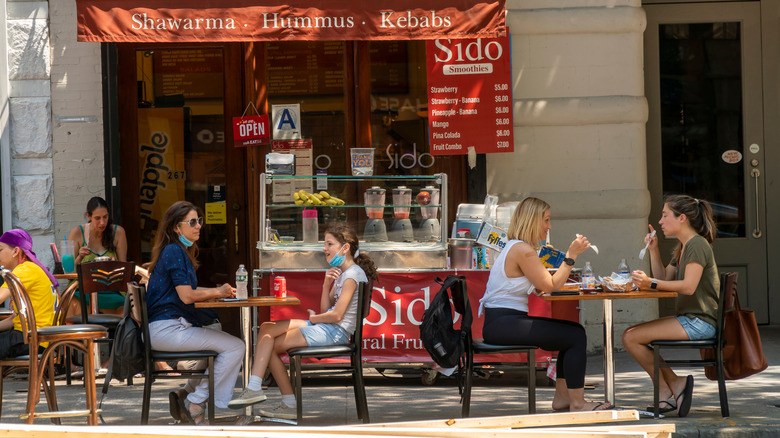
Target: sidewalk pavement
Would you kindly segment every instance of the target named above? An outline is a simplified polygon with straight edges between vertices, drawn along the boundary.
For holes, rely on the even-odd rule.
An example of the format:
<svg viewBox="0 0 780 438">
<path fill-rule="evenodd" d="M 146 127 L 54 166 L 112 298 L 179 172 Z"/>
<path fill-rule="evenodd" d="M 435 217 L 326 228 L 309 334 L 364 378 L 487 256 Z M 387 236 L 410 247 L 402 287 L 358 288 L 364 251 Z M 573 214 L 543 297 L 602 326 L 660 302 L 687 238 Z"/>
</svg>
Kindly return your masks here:
<svg viewBox="0 0 780 438">
<path fill-rule="evenodd" d="M 738 381 L 726 381 L 731 416 L 725 419 L 720 416 L 717 382 L 707 380 L 702 369 L 688 369 L 695 379 L 693 402 L 689 417 L 679 418 L 672 414 L 662 419 L 640 418 L 642 424 L 672 423 L 676 425 L 675 437 L 730 437 L 735 436 L 768 437 L 780 436 L 780 326 L 761 326 L 760 330 L 769 368 L 761 373 Z M 366 369 L 367 396 L 372 423 L 416 420 L 460 418 L 458 389 L 454 379 L 441 377 L 432 387 L 421 384 L 420 366 L 403 368 L 382 370 Z M 304 379 L 302 426 L 357 424 L 353 389 L 346 375 L 334 376 L 330 375 Z M 472 394 L 471 417 L 526 414 L 527 410 L 527 391 L 517 387 L 520 376 L 500 372 L 500 368 L 491 372 L 489 379 L 474 378 L 476 386 Z M 626 352 L 616 353 L 616 395 L 618 408 L 643 409 L 652 403 L 652 385 L 649 378 Z M 103 404 L 103 417 L 109 425 L 140 424 L 143 379 L 135 379 L 135 386 L 130 386 L 114 381 Z M 26 398 L 26 382 L 22 377 L 5 380 L 1 422 L 22 423 L 18 416 L 24 409 Z M 149 424 L 163 425 L 173 423 L 168 411 L 168 392 L 179 387 L 178 381 L 159 381 L 154 384 Z M 588 357 L 588 371 L 586 379 L 586 398 L 597 400 L 603 398 L 603 376 L 601 355 Z M 56 383 L 60 409 L 84 409 L 83 389 L 77 383 L 68 388 L 63 380 Z M 552 412 L 551 403 L 554 389 L 540 371 L 537 389 L 537 413 Z M 217 417 L 227 421 L 238 420 L 237 411 L 217 408 Z M 279 400 L 277 388 L 270 388 L 268 405 Z M 84 424 L 83 418 L 63 418 L 63 424 Z M 47 411 L 43 396 L 37 410 Z M 50 424 L 47 420 L 39 419 L 35 424 Z"/>
</svg>

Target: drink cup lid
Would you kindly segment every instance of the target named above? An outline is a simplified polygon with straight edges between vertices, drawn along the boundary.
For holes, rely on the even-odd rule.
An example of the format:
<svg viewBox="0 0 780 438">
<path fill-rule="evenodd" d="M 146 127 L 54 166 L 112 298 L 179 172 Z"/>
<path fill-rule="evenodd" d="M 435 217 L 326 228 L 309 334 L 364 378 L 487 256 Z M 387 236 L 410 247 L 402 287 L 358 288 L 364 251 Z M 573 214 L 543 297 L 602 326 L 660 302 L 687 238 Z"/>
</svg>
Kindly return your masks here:
<svg viewBox="0 0 780 438">
<path fill-rule="evenodd" d="M 316 209 L 304 209 L 302 213 L 302 217 L 305 218 L 316 218 L 318 217 Z"/>
</svg>

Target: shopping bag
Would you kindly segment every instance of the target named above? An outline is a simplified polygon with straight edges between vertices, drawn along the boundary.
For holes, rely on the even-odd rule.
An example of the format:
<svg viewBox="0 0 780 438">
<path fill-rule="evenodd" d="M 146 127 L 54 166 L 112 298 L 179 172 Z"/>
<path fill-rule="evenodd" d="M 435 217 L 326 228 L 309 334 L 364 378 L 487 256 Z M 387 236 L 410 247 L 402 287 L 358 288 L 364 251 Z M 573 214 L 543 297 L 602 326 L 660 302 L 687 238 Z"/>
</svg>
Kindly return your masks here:
<svg viewBox="0 0 780 438">
<path fill-rule="evenodd" d="M 753 311 L 741 309 L 738 296 L 734 290 L 733 297 L 734 306 L 724 314 L 724 348 L 723 352 L 724 362 L 724 372 L 726 380 L 738 380 L 760 372 L 767 368 L 767 361 L 763 353 L 761 341 L 755 315 Z M 717 380 L 717 375 L 715 367 L 705 367 L 705 376 L 711 380 Z M 702 349 L 701 354 L 702 359 L 713 360 L 715 356 L 713 349 Z M 727 296 L 725 302 L 729 301 Z"/>
</svg>

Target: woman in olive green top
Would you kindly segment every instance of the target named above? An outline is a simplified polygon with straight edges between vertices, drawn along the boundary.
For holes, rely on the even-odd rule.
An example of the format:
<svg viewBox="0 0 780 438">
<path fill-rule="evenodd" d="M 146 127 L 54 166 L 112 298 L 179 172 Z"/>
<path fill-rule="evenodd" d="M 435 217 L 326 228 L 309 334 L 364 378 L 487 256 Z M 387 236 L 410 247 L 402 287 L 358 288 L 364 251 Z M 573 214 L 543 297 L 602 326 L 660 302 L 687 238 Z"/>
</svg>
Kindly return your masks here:
<svg viewBox="0 0 780 438">
<path fill-rule="evenodd" d="M 676 303 L 676 315 L 647 322 L 628 328 L 622 336 L 623 345 L 649 375 L 653 378 L 653 351 L 646 346 L 655 339 L 676 340 L 691 340 L 710 339 L 714 337 L 720 285 L 717 267 L 711 245 L 716 235 L 716 228 L 710 204 L 706 201 L 683 195 L 674 195 L 666 198 L 659 223 L 665 236 L 677 238 L 679 242 L 674 251 L 671 264 L 664 267 L 652 225 L 648 226 L 651 232 L 645 238 L 649 251 L 653 278 L 647 276 L 641 269 L 632 273 L 634 283 L 641 289 L 654 289 L 677 292 Z M 660 412 L 676 411 L 681 418 L 688 414 L 692 400 L 693 376 L 678 377 L 671 368 L 661 368 L 659 387 L 661 401 Z"/>
</svg>

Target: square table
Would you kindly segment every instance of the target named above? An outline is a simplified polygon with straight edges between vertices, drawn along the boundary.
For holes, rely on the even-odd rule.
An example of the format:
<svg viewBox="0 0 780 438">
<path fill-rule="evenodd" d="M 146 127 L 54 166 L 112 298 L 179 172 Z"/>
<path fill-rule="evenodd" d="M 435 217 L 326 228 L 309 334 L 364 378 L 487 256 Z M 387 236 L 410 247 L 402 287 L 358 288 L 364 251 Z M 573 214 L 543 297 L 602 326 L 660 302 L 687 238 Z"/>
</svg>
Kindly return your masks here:
<svg viewBox="0 0 780 438">
<path fill-rule="evenodd" d="M 221 299 L 197 302 L 194 304 L 196 308 L 240 308 L 240 314 L 242 333 L 245 344 L 245 352 L 243 364 L 243 389 L 248 386 L 251 368 L 252 343 L 251 321 L 250 308 L 255 307 L 277 306 L 284 305 L 300 305 L 300 300 L 296 297 L 290 296 L 278 298 L 273 296 L 262 296 L 260 297 L 250 297 L 246 300 L 230 299 Z M 247 416 L 251 415 L 251 406 L 244 408 Z"/>
<path fill-rule="evenodd" d="M 662 291 L 654 290 L 638 290 L 627 292 L 605 292 L 601 291 L 593 292 L 582 292 L 572 295 L 552 295 L 548 292 L 535 292 L 539 297 L 546 301 L 594 300 L 601 300 L 603 304 L 604 364 L 605 398 L 613 406 L 615 406 L 614 379 L 614 341 L 613 337 L 614 333 L 613 320 L 613 300 L 618 299 L 663 298 L 672 298 L 677 296 L 677 292 Z"/>
</svg>

